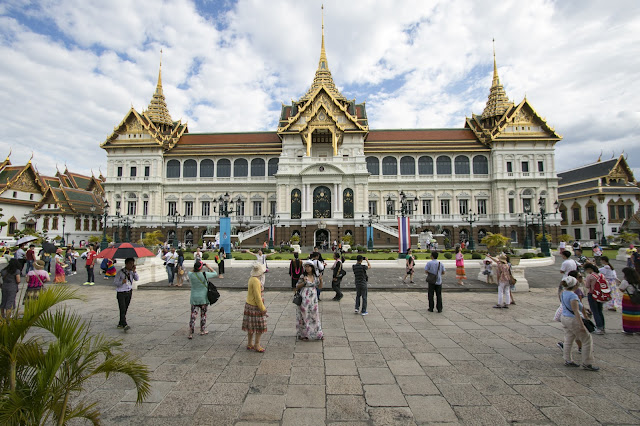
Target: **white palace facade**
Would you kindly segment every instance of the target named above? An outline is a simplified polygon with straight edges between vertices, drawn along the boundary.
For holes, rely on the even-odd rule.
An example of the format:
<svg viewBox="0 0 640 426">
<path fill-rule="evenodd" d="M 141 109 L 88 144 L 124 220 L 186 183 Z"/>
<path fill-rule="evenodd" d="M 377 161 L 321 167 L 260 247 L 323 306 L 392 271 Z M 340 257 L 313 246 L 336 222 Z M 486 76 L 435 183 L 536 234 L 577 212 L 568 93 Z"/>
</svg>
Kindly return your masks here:
<svg viewBox="0 0 640 426">
<path fill-rule="evenodd" d="M 156 89 L 148 109 L 138 113 L 133 107 L 101 145 L 108 155 L 107 177 L 104 186 L 111 216 L 130 217 L 133 241 L 149 231 L 160 229 L 169 241 L 176 237 L 183 243 L 198 244 L 203 236 L 217 233 L 220 197 L 228 196 L 232 230 L 246 246 L 256 246 L 267 240 L 267 216 L 272 215 L 277 222 L 274 241 L 288 241 L 293 234 L 300 236 L 302 245 L 309 246 L 317 242 L 338 240 L 345 235 L 353 235 L 355 244 L 366 245 L 366 226 L 373 221 L 375 246 L 397 247 L 397 219 L 402 191 L 408 200 L 414 244 L 418 233 L 427 230 L 449 237 L 452 244 L 469 238 L 469 223 L 463 219 L 470 211 L 478 216 L 471 228 L 476 241 L 488 232 L 498 232 L 510 237 L 515 245 L 524 240 L 524 211 L 530 208 L 528 233 L 540 233 L 539 224 L 530 220 L 538 211 L 538 200 L 543 198 L 549 212 L 558 198 L 558 182 L 554 159 L 554 146 L 561 138 L 534 109 L 526 99 L 517 104 L 509 100 L 499 79 L 494 55 L 493 80 L 484 112 L 465 119 L 462 128 L 436 129 L 371 129 L 364 104 L 345 98 L 334 84 L 325 52 L 323 32 L 319 64 L 310 88 L 300 99 L 282 107 L 277 131 L 230 133 L 189 133 L 186 123 L 172 120 L 164 97 L 160 70 Z M 551 214 L 546 218 L 547 232 L 559 235 L 560 214 Z M 181 215 L 177 226 L 174 215 Z"/>
</svg>

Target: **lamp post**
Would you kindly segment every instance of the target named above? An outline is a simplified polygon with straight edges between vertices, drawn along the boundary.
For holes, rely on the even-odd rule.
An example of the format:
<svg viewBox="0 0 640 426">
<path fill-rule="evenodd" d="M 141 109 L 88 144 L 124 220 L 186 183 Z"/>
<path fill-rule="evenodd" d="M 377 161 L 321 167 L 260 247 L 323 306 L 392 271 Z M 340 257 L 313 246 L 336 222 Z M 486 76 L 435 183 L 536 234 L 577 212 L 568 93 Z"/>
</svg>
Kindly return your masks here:
<svg viewBox="0 0 640 426">
<path fill-rule="evenodd" d="M 112 224 L 114 224 L 116 229 L 114 235 L 114 240 L 115 244 L 120 243 L 120 236 L 119 232 L 120 224 L 122 217 L 120 214 L 120 210 L 116 210 L 115 215 L 112 219 Z"/>
<path fill-rule="evenodd" d="M 416 196 L 413 200 L 409 200 L 405 193 L 401 189 L 400 194 L 400 209 L 395 209 L 390 195 L 386 201 L 387 205 L 387 211 L 394 214 L 399 212 L 403 218 L 412 214 L 417 210 L 418 199 Z M 398 257 L 403 259 L 406 255 L 406 253 L 399 253 Z M 406 232 L 409 232 L 408 228 Z M 400 234 L 400 228 L 399 231 Z"/>
<path fill-rule="evenodd" d="M 219 229 L 220 235 L 220 244 L 226 254 L 227 259 L 231 259 L 231 228 L 229 215 L 235 211 L 229 209 L 230 197 L 229 193 L 226 193 L 218 198 L 219 217 L 220 225 Z M 236 206 L 236 212 L 239 212 L 238 206 Z"/>
<path fill-rule="evenodd" d="M 606 223 L 606 219 L 604 215 L 600 214 L 599 221 L 602 227 L 602 232 L 601 245 L 604 246 L 605 246 L 607 242 L 605 236 L 605 230 L 604 226 Z"/>
<path fill-rule="evenodd" d="M 538 202 L 539 207 L 540 211 L 540 216 L 542 224 L 542 239 L 540 244 L 541 252 L 545 257 L 550 257 L 550 245 L 546 237 L 546 233 L 544 221 L 545 217 L 550 213 L 546 213 L 545 203 L 545 199 L 541 197 Z M 557 200 L 554 204 L 555 211 L 557 212 L 559 204 Z"/>
<path fill-rule="evenodd" d="M 379 216 L 375 214 L 374 215 L 370 214 L 369 215 L 366 219 L 364 215 L 362 215 L 362 219 L 368 224 L 367 231 L 367 249 L 369 250 L 373 250 L 374 246 L 373 233 L 373 223 L 377 223 L 379 219 Z"/>
<path fill-rule="evenodd" d="M 176 211 L 173 215 L 168 217 L 167 221 L 174 224 L 175 228 L 174 234 L 174 238 L 172 242 L 172 246 L 177 249 L 178 247 L 178 224 L 184 222 L 185 218 L 182 216 Z"/>
<path fill-rule="evenodd" d="M 65 240 L 65 231 L 66 219 L 66 215 L 63 215 L 63 220 L 62 222 L 63 226 L 63 230 L 61 242 L 61 246 L 63 246 L 64 247 L 66 245 Z"/>
<path fill-rule="evenodd" d="M 274 249 L 274 236 L 275 230 L 274 225 L 277 225 L 279 222 L 279 216 L 280 215 L 276 216 L 272 213 L 267 216 L 263 218 L 263 222 L 269 224 L 269 232 L 268 230 L 269 238 L 269 249 L 272 250 Z"/>
<path fill-rule="evenodd" d="M 468 214 L 462 216 L 463 221 L 469 223 L 470 230 L 469 234 L 469 247 L 468 245 L 469 250 L 473 250 L 475 249 L 475 245 L 473 235 L 472 227 L 474 222 L 476 222 L 478 217 L 477 214 L 476 214 L 469 210 Z"/>
<path fill-rule="evenodd" d="M 105 200 L 103 207 L 102 220 L 103 218 L 103 237 L 100 246 L 101 250 L 107 249 L 108 245 L 108 241 L 106 235 L 107 221 L 108 215 L 109 203 Z"/>
<path fill-rule="evenodd" d="M 524 237 L 523 248 L 526 249 L 530 249 L 531 247 L 529 236 L 528 222 L 529 216 L 531 212 L 531 208 L 529 204 L 524 205 L 524 213 L 521 214 L 521 218 L 524 218 L 525 226 L 524 231 L 525 235 Z"/>
<path fill-rule="evenodd" d="M 124 226 L 126 231 L 125 232 L 125 242 L 130 242 L 131 236 L 130 230 L 132 225 L 135 223 L 135 220 L 129 217 L 130 216 L 126 216 L 122 218 L 123 226 Z"/>
</svg>

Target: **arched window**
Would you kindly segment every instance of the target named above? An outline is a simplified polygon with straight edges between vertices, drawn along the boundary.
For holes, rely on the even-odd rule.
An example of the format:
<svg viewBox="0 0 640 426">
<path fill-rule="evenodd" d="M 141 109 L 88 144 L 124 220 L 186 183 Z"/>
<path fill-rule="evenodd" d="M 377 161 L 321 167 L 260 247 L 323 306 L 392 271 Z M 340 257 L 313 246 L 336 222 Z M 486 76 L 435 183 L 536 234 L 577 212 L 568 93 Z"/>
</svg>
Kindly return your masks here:
<svg viewBox="0 0 640 426">
<path fill-rule="evenodd" d="M 401 158 L 400 165 L 400 171 L 401 175 L 415 175 L 415 159 L 409 156 L 405 156 Z"/>
<path fill-rule="evenodd" d="M 217 169 L 218 171 L 217 176 L 220 177 L 230 177 L 231 175 L 231 163 L 229 159 L 220 159 L 217 163 Z"/>
<path fill-rule="evenodd" d="M 190 159 L 183 162 L 183 177 L 188 178 L 193 178 L 197 176 L 197 163 L 194 159 Z"/>
<path fill-rule="evenodd" d="M 348 188 L 343 191 L 343 218 L 354 218 L 354 198 L 353 189 Z"/>
<path fill-rule="evenodd" d="M 418 161 L 418 171 L 420 175 L 433 175 L 433 159 L 429 156 L 421 156 Z"/>
<path fill-rule="evenodd" d="M 278 169 L 279 159 L 277 158 L 270 158 L 268 162 L 268 176 L 273 176 L 277 173 Z"/>
<path fill-rule="evenodd" d="M 380 174 L 380 170 L 379 159 L 376 157 L 371 156 L 366 158 L 367 169 L 370 174 L 372 175 L 376 175 L 376 176 Z"/>
<path fill-rule="evenodd" d="M 461 175 L 470 174 L 470 169 L 469 158 L 466 156 L 462 155 L 455 157 L 455 174 L 457 175 Z"/>
<path fill-rule="evenodd" d="M 482 239 L 487 236 L 487 231 L 484 229 L 480 229 L 478 232 L 478 240 L 480 243 Z"/>
<path fill-rule="evenodd" d="M 180 176 L 180 162 L 177 160 L 169 160 L 167 163 L 167 178 L 179 178 Z"/>
<path fill-rule="evenodd" d="M 236 159 L 234 162 L 234 177 L 244 177 L 248 176 L 248 163 L 246 159 Z"/>
<path fill-rule="evenodd" d="M 301 219 L 301 191 L 298 189 L 293 189 L 291 192 L 291 219 Z"/>
<path fill-rule="evenodd" d="M 210 159 L 205 159 L 200 162 L 200 177 L 213 177 L 214 175 L 214 164 L 212 160 Z"/>
<path fill-rule="evenodd" d="M 439 156 L 436 161 L 437 174 L 440 175 L 444 175 L 451 174 L 452 169 L 451 168 L 451 161 L 450 157 L 446 156 Z"/>
<path fill-rule="evenodd" d="M 473 173 L 476 174 L 488 174 L 488 161 L 486 156 L 482 155 L 478 155 L 473 158 Z"/>
<path fill-rule="evenodd" d="M 397 162 L 396 158 L 391 156 L 386 156 L 388 157 L 384 157 L 382 163 L 382 167 L 383 175 L 397 175 Z"/>
<path fill-rule="evenodd" d="M 185 233 L 185 244 L 189 247 L 191 247 L 193 244 L 193 231 L 191 230 L 187 230 Z"/>
<path fill-rule="evenodd" d="M 260 158 L 256 158 L 251 161 L 251 176 L 265 176 L 265 161 Z"/>
</svg>

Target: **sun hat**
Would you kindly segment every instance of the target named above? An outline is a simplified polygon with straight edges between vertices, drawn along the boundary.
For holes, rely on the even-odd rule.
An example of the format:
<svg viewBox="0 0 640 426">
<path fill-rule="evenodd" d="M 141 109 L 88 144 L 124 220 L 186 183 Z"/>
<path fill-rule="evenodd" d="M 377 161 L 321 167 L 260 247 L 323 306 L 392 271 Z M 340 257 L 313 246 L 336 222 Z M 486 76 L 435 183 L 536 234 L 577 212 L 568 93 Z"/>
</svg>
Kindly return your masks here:
<svg viewBox="0 0 640 426">
<path fill-rule="evenodd" d="M 62 248 L 59 248 L 56 250 L 56 254 L 59 254 L 63 252 Z"/>
<path fill-rule="evenodd" d="M 500 262 L 505 263 L 507 263 L 507 257 L 504 253 L 500 254 L 497 258 Z"/>
<path fill-rule="evenodd" d="M 577 284 L 578 286 L 578 281 L 575 277 L 569 276 L 565 276 L 567 277 L 563 277 L 562 282 L 564 287 L 568 289 L 575 287 Z"/>
<path fill-rule="evenodd" d="M 253 262 L 252 269 L 250 273 L 250 276 L 254 277 L 258 277 L 262 276 L 265 272 L 267 267 L 263 264 L 257 262 Z"/>
<path fill-rule="evenodd" d="M 45 265 L 44 261 L 40 260 L 36 260 L 34 263 L 34 268 L 37 270 L 43 270 Z"/>
</svg>

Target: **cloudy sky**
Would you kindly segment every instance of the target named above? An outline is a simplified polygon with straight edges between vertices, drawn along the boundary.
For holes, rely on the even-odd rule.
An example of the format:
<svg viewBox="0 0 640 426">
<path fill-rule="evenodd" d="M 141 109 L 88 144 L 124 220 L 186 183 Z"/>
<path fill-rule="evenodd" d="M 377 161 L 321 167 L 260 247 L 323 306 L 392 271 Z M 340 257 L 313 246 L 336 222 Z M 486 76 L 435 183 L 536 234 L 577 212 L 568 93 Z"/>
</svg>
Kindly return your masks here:
<svg viewBox="0 0 640 426">
<path fill-rule="evenodd" d="M 147 107 L 155 87 L 162 48 L 163 87 L 172 118 L 188 121 L 190 132 L 275 130 L 281 105 L 304 94 L 312 81 L 319 55 L 321 28 L 321 0 L 166 0 L 162 1 L 96 0 L 3 0 L 0 4 L 0 118 L 3 130 L 0 134 L 0 157 L 13 150 L 12 163 L 23 163 L 35 152 L 34 162 L 42 174 L 54 174 L 56 166 L 83 173 L 105 169 L 106 155 L 99 147 L 132 105 L 139 111 Z M 595 161 L 602 150 L 604 159 L 624 152 L 640 180 L 640 83 L 640 3 L 636 0 L 528 1 L 324 0 L 326 50 L 334 80 L 346 97 L 366 102 L 371 129 L 462 127 L 466 116 L 483 111 L 492 78 L 492 41 L 495 37 L 499 74 L 510 99 L 519 102 L 526 96 L 534 107 L 565 139 L 557 145 L 557 170 L 561 170 Z"/>
</svg>

